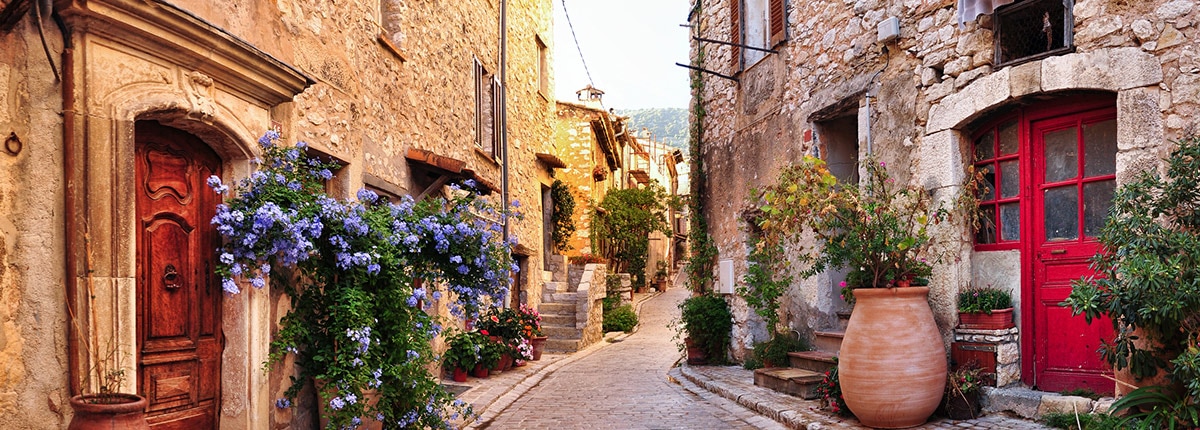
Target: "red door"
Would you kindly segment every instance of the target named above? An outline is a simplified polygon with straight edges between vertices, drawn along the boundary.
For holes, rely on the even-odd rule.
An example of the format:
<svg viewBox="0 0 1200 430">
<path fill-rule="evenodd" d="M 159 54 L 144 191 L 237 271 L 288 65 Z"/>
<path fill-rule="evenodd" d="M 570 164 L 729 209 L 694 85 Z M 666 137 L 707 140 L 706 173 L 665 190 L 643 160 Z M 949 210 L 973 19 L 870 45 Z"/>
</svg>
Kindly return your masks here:
<svg viewBox="0 0 1200 430">
<path fill-rule="evenodd" d="M 1102 338 L 1111 340 L 1112 328 L 1108 319 L 1095 320 L 1089 325 L 1082 316 L 1072 317 L 1070 308 L 1060 304 L 1071 292 L 1071 281 L 1092 273 L 1089 268 L 1090 258 L 1101 249 L 1095 239 L 1105 222 L 1115 189 L 1116 109 L 1108 108 L 1031 122 L 1030 126 L 1033 194 L 1032 235 L 1029 243 L 1032 261 L 1032 300 L 1026 300 L 1024 305 L 1032 307 L 1033 355 L 1033 385 L 1042 390 L 1053 391 L 1075 388 L 1088 388 L 1100 393 L 1112 393 L 1114 384 L 1104 376 L 1111 375 L 1111 370 L 1097 353 Z"/>
<path fill-rule="evenodd" d="M 212 263 L 216 241 L 215 232 L 210 223 L 220 198 L 207 187 L 205 181 L 211 175 L 220 175 L 220 160 L 205 144 L 193 135 L 146 121 L 136 123 L 137 296 L 138 392 L 149 400 L 148 420 L 155 429 L 216 429 L 219 404 L 221 356 L 223 341 L 220 329 L 222 289 L 213 277 Z"/>
</svg>

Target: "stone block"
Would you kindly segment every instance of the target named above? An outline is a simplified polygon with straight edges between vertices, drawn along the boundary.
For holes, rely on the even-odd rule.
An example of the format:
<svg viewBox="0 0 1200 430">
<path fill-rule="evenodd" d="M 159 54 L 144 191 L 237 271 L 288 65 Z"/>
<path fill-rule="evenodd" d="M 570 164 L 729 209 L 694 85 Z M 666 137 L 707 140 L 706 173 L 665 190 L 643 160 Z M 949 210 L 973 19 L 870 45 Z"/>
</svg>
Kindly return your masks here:
<svg viewBox="0 0 1200 430">
<path fill-rule="evenodd" d="M 962 73 L 956 78 L 955 85 L 957 89 L 968 85 L 976 79 L 980 77 L 988 74 L 992 71 L 991 66 L 987 65 L 975 68 Z M 1003 90 L 1007 93 L 1008 88 L 1006 86 Z"/>
<path fill-rule="evenodd" d="M 1158 87 L 1143 87 L 1120 92 L 1117 101 L 1118 113 L 1118 130 L 1117 143 L 1119 152 L 1159 145 L 1164 141 L 1164 130 L 1162 114 L 1159 104 L 1160 94 Z M 1200 87 L 1193 85 L 1200 82 L 1190 82 L 1183 87 L 1193 89 L 1177 91 L 1174 96 L 1177 102 L 1180 94 L 1187 91 L 1200 91 Z M 1200 78 L 1193 77 L 1192 81 L 1200 81 Z M 1184 77 L 1182 76 L 1175 81 L 1180 82 Z"/>
<path fill-rule="evenodd" d="M 1043 395 L 1038 410 L 1038 415 L 1043 415 L 1054 412 L 1063 413 L 1088 413 L 1093 409 L 1092 400 L 1088 398 L 1076 396 L 1065 396 L 1053 394 Z"/>
<path fill-rule="evenodd" d="M 1187 41 L 1187 37 L 1181 32 L 1173 27 L 1169 26 L 1164 29 L 1161 35 L 1156 41 L 1156 50 L 1161 50 L 1177 46 Z"/>
<path fill-rule="evenodd" d="M 1020 363 L 1012 363 L 1014 364 L 1000 365 L 997 366 L 996 384 L 1000 387 L 1004 387 L 1019 382 L 1021 373 Z"/>
<path fill-rule="evenodd" d="M 1155 56 L 1138 48 L 1126 47 L 1124 48 L 1110 48 L 1084 53 L 1076 53 L 1047 58 L 1041 62 L 1042 66 L 1041 76 L 1043 90 L 1048 91 L 1071 89 L 1097 89 L 1114 91 L 1159 84 L 1163 78 L 1161 64 Z"/>
<path fill-rule="evenodd" d="M 1027 419 L 1037 418 L 1041 400 L 1042 393 L 1025 388 L 1000 388 L 984 387 L 982 391 L 981 402 L 985 413 L 1008 411 Z"/>
<path fill-rule="evenodd" d="M 1041 66 L 1039 62 L 1030 62 L 1008 68 L 1009 74 L 1010 95 L 1014 98 L 1036 93 L 1041 92 Z"/>
<path fill-rule="evenodd" d="M 958 57 L 946 63 L 943 70 L 945 74 L 953 77 L 957 77 L 962 73 L 968 70 L 971 65 L 971 61 L 970 57 Z"/>
<path fill-rule="evenodd" d="M 1135 21 L 1131 24 L 1131 28 L 1135 36 L 1139 42 L 1146 42 L 1156 38 L 1157 33 L 1153 25 L 1148 20 L 1140 19 Z"/>
<path fill-rule="evenodd" d="M 956 185 L 961 183 L 963 179 L 961 152 L 957 132 L 950 130 L 946 130 L 925 136 L 922 140 L 918 150 L 919 155 L 915 173 L 920 183 L 927 188 Z"/>
<path fill-rule="evenodd" d="M 1174 20 L 1190 13 L 1195 6 L 1195 2 L 1191 0 L 1174 0 L 1161 5 L 1156 9 L 1155 13 L 1161 20 Z"/>
<path fill-rule="evenodd" d="M 1017 363 L 1020 358 L 1020 352 L 1019 345 L 1014 342 L 1006 342 L 997 346 L 997 364 L 999 365 Z"/>
</svg>

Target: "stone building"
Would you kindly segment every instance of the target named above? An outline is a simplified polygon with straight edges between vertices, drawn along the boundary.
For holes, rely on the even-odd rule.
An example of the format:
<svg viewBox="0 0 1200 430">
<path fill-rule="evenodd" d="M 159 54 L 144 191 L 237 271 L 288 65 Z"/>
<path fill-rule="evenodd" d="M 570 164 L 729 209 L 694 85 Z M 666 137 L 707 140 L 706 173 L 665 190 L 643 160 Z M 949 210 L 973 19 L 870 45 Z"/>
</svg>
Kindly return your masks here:
<svg viewBox="0 0 1200 430">
<path fill-rule="evenodd" d="M 570 240 L 570 249 L 563 254 L 572 257 L 592 253 L 590 230 L 590 213 L 603 199 L 609 190 L 622 188 L 623 149 L 628 138 L 624 132 L 625 123 L 617 116 L 604 109 L 602 105 L 603 92 L 590 86 L 578 91 L 578 101 L 557 101 L 553 154 L 560 158 L 567 167 L 556 171 L 557 179 L 561 180 L 570 188 L 575 199 L 575 231 Z"/>
<path fill-rule="evenodd" d="M 1069 291 L 1069 280 L 1086 273 L 1087 258 L 1097 250 L 1093 238 L 1109 207 L 1114 188 L 1140 172 L 1159 169 L 1172 141 L 1190 132 L 1200 104 L 1200 68 L 1196 2 L 1191 0 L 983 0 L 852 0 L 789 2 L 778 0 L 699 0 L 689 19 L 694 31 L 693 53 L 698 102 L 704 110 L 701 159 L 708 204 L 703 210 L 721 259 L 734 269 L 733 281 L 746 274 L 747 230 L 743 216 L 752 186 L 771 183 L 780 168 L 811 154 L 825 159 L 840 179 L 855 181 L 859 162 L 869 156 L 886 163 L 900 182 L 923 187 L 942 199 L 956 192 L 969 165 L 987 169 L 991 190 L 980 207 L 989 220 L 977 235 L 963 227 L 941 229 L 939 237 L 957 244 L 955 258 L 934 268 L 930 301 L 947 344 L 957 323 L 955 293 L 971 284 L 1003 287 L 1014 293 L 1019 346 L 1001 353 L 1013 365 L 1001 370 L 1001 383 L 1020 383 L 1050 391 L 1086 386 L 1101 392 L 1112 392 L 1108 371 L 1094 352 L 1107 324 L 1087 325 L 1058 304 Z M 806 335 L 838 335 L 847 307 L 838 295 L 837 272 L 795 282 L 784 299 L 783 322 Z M 766 331 L 739 298 L 730 298 L 736 310 L 735 356 L 742 357 L 753 342 L 765 340 Z"/>
<path fill-rule="evenodd" d="M 63 428 L 72 413 L 66 399 L 96 384 L 88 375 L 98 359 L 85 352 L 91 339 L 106 339 L 113 358 L 128 375 L 121 390 L 149 396 L 152 423 L 181 422 L 190 428 L 263 429 L 308 426 L 313 418 L 305 408 L 276 409 L 272 405 L 286 387 L 288 370 L 263 370 L 269 340 L 287 301 L 276 288 L 247 289 L 237 296 L 197 292 L 184 307 L 205 316 L 182 325 L 188 348 L 159 351 L 145 330 L 160 323 L 175 324 L 174 317 L 153 312 L 154 278 L 161 275 L 150 224 L 140 222 L 138 201 L 144 194 L 169 193 L 200 208 L 215 203 L 202 180 L 214 173 L 230 184 L 248 175 L 259 150 L 254 142 L 269 128 L 279 129 L 287 142 L 307 141 L 315 153 L 345 165 L 328 187 L 332 195 L 349 198 L 362 187 L 390 196 L 444 193 L 444 184 L 475 178 L 497 203 L 520 202 L 526 219 L 507 226 L 520 243 L 516 252 L 521 268 L 542 267 L 542 189 L 550 184 L 553 164 L 535 155 L 549 152 L 555 109 L 551 65 L 552 4 L 549 0 L 377 1 L 94 0 L 90 1 L 0 0 L 0 139 L 8 138 L 0 162 L 0 363 L 0 411 L 6 429 Z M 201 211 L 171 219 L 167 230 L 211 239 L 213 231 Z M 201 241 L 181 263 L 180 273 L 200 273 L 210 255 Z M 540 300 L 540 283 L 521 276 L 513 300 Z"/>
</svg>

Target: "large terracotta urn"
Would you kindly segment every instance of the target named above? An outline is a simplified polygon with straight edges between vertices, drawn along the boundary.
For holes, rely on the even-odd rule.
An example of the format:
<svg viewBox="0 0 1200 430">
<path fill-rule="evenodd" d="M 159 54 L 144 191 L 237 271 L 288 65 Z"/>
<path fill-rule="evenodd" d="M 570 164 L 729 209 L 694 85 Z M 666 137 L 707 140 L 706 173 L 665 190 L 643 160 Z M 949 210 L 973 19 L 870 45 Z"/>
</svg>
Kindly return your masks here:
<svg viewBox="0 0 1200 430">
<path fill-rule="evenodd" d="M 928 287 L 855 289 L 854 294 L 856 303 L 840 349 L 838 366 L 841 387 L 846 404 L 863 425 L 878 428 L 906 428 L 921 425 L 938 407 L 945 387 L 947 371 L 946 354 L 942 339 L 927 300 Z"/>
<path fill-rule="evenodd" d="M 74 412 L 72 419 L 68 426 L 68 430 L 149 430 L 149 426 L 145 420 L 144 411 L 148 403 L 146 399 L 139 395 L 115 393 L 111 394 L 74 396 L 69 400 Z"/>
</svg>

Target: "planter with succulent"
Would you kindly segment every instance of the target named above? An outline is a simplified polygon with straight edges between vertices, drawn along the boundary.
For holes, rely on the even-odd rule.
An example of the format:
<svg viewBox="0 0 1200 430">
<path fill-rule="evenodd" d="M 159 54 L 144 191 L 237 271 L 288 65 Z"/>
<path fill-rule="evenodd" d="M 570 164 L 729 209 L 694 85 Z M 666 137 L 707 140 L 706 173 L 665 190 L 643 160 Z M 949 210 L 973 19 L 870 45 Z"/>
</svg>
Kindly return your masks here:
<svg viewBox="0 0 1200 430">
<path fill-rule="evenodd" d="M 1009 291 L 989 286 L 988 287 L 968 288 L 961 291 L 958 295 L 959 328 L 967 329 L 998 330 L 1014 327 L 1012 299 Z"/>
<path fill-rule="evenodd" d="M 757 226 L 762 229 L 763 249 L 788 243 L 790 254 L 803 265 L 797 273 L 804 278 L 817 275 L 832 267 L 848 269 L 842 292 L 844 298 L 855 306 L 840 349 L 839 377 L 846 404 L 865 425 L 882 428 L 900 428 L 921 425 L 937 408 L 944 388 L 947 365 L 941 336 L 928 303 L 928 287 L 905 287 L 923 283 L 931 273 L 931 262 L 938 262 L 951 249 L 934 242 L 929 231 L 933 225 L 950 221 L 953 213 L 945 204 L 935 204 L 929 192 L 919 187 L 899 187 L 887 172 L 885 163 L 867 159 L 863 164 L 864 182 L 857 185 L 841 185 L 820 159 L 806 156 L 801 162 L 783 169 L 774 185 L 753 193 L 759 196 Z M 969 182 L 955 202 L 956 207 L 971 207 Z"/>
<path fill-rule="evenodd" d="M 224 239 L 216 269 L 229 296 L 240 293 L 239 280 L 260 289 L 268 279 L 292 301 L 270 346 L 269 366 L 294 356 L 298 373 L 277 405 L 291 405 L 304 386 L 323 381 L 328 400 L 319 405 L 329 428 L 355 427 L 369 418 L 403 427 L 442 427 L 470 408 L 450 395 L 428 369 L 435 359 L 432 342 L 441 332 L 440 320 L 428 311 L 434 302 L 447 303 L 452 314 L 462 318 L 474 317 L 485 303 L 496 303 L 504 299 L 513 267 L 510 244 L 497 234 L 508 214 L 468 191 L 476 186 L 471 180 L 453 185 L 450 199 L 426 199 L 418 203 L 408 196 L 393 204 L 364 188 L 354 201 L 340 201 L 326 196 L 324 183 L 337 167 L 306 156 L 303 142 L 293 147 L 280 146 L 278 133 L 270 132 L 259 141 L 263 150 L 260 168 L 239 184 L 235 194 L 218 207 L 213 223 Z M 231 190 L 214 176 L 208 182 L 220 194 Z M 379 401 L 370 405 L 364 392 L 376 391 Z"/>
<path fill-rule="evenodd" d="M 977 418 L 980 414 L 981 405 L 979 397 L 985 376 L 981 368 L 973 363 L 968 363 L 947 374 L 944 406 L 947 416 L 952 419 L 961 420 Z"/>
</svg>

